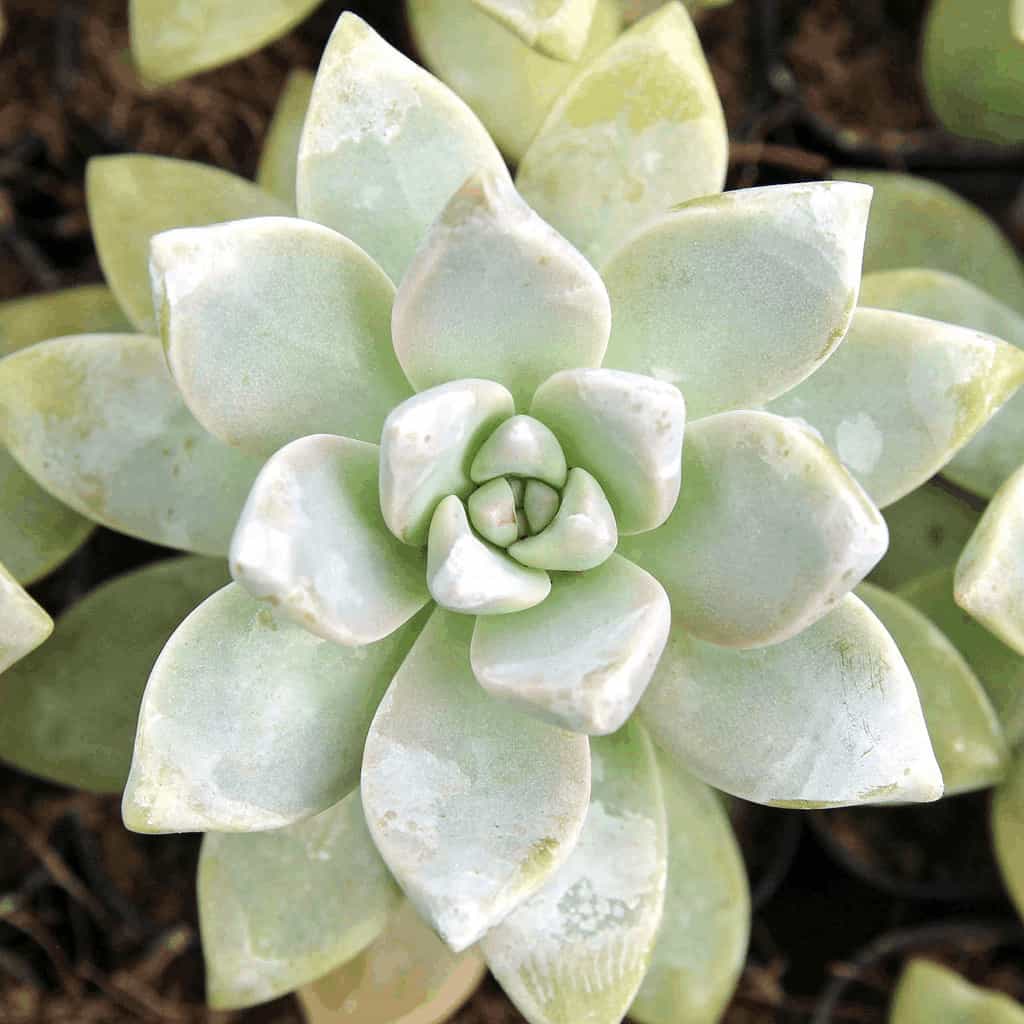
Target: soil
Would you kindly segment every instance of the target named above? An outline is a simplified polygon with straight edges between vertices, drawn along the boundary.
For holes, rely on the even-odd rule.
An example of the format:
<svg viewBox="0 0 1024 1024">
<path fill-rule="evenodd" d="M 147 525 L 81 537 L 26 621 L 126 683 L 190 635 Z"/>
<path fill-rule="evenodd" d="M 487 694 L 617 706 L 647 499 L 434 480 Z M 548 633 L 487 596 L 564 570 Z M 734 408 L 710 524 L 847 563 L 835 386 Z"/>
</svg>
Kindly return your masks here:
<svg viewBox="0 0 1024 1024">
<path fill-rule="evenodd" d="M 154 92 L 137 84 L 127 59 L 126 0 L 3 0 L 10 28 L 0 52 L 0 300 L 101 279 L 84 212 L 84 164 L 93 155 L 127 151 L 157 153 L 208 162 L 250 177 L 281 85 L 292 67 L 313 68 L 340 10 L 355 9 L 406 52 L 408 41 L 399 0 L 328 1 L 286 38 L 243 61 Z M 197 837 L 141 837 L 122 829 L 117 798 L 76 793 L 0 768 L 0 1022 L 15 1024 L 120 1024 L 137 1021 L 296 1024 L 302 1019 L 291 998 L 241 1013 L 213 1013 L 203 1006 L 203 960 L 198 945 L 193 878 L 198 848 Z M 736 816 L 757 906 L 749 959 L 725 1024 L 807 1024 L 828 980 L 856 975 L 857 983 L 842 990 L 829 1021 L 880 1022 L 903 953 L 888 953 L 860 966 L 856 952 L 892 929 L 914 929 L 979 911 L 1003 921 L 997 942 L 961 934 L 928 948 L 975 979 L 1023 996 L 1022 959 L 1003 955 L 1015 916 L 997 886 L 984 823 L 984 797 L 915 810 L 830 812 L 809 829 L 799 813 L 742 807 Z M 737 187 L 823 177 L 838 163 L 910 169 L 936 177 L 986 206 L 1019 241 L 1024 241 L 1014 204 L 1024 172 L 1024 153 L 965 143 L 940 133 L 923 98 L 916 65 L 923 0 L 736 0 L 703 16 L 699 26 L 733 139 L 729 186 Z M 69 563 L 32 591 L 54 613 L 103 579 L 161 554 L 159 549 L 100 530 Z M 458 1024 L 521 1024 L 522 1020 L 492 981 L 487 981 L 456 1018 Z M 931 886 L 952 894 L 944 903 L 921 890 Z M 947 839 L 974 837 L 957 852 Z"/>
</svg>

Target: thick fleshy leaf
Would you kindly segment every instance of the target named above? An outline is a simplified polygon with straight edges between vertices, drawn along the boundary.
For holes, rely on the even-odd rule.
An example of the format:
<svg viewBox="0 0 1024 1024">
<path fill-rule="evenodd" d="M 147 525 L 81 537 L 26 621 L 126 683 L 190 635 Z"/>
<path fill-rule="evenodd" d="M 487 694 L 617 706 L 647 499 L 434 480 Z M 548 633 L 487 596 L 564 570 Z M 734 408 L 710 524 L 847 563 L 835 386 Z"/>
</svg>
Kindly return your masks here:
<svg viewBox="0 0 1024 1024">
<path fill-rule="evenodd" d="M 901 588 L 898 593 L 930 618 L 952 642 L 966 660 L 981 682 L 995 710 L 1007 740 L 1012 748 L 1024 738 L 1024 658 L 1009 648 L 958 606 L 954 600 L 954 574 L 951 566 L 918 579 Z"/>
<path fill-rule="evenodd" d="M 102 333 L 132 330 L 131 326 L 109 288 L 101 285 L 84 285 L 0 303 L 0 358 L 38 342 L 73 333 Z"/>
<path fill-rule="evenodd" d="M 433 599 L 444 608 L 467 615 L 502 615 L 521 611 L 539 604 L 547 598 L 551 585 L 547 572 L 521 564 L 503 551 L 479 539 L 471 530 L 463 504 L 457 496 L 451 495 L 438 505 L 432 520 L 427 551 L 426 584 Z"/>
<path fill-rule="evenodd" d="M 666 649 L 639 709 L 655 741 L 679 764 L 719 789 L 759 804 L 808 807 L 935 800 L 943 794 L 942 778 L 935 760 L 914 681 L 893 639 L 863 602 L 848 593 L 832 612 L 789 640 L 769 647 L 743 651 L 712 645 L 686 633 L 684 623 L 674 626 Z"/>
<path fill-rule="evenodd" d="M 745 865 L 720 796 L 659 753 L 658 760 L 668 827 L 668 873 L 665 908 L 652 959 L 641 988 L 629 1011 L 630 1018 L 638 1024 L 704 1024 L 718 1020 L 732 993 L 745 960 L 750 923 L 750 898 Z"/>
<path fill-rule="evenodd" d="M 388 411 L 411 394 L 389 342 L 389 319 L 395 290 L 384 272 L 356 245 L 330 229 L 295 218 L 255 218 L 225 224 L 167 232 L 154 238 L 150 249 L 153 292 L 169 366 L 190 410 L 209 431 L 229 444 L 265 455 L 300 436 L 327 431 L 376 442 Z"/>
<path fill-rule="evenodd" d="M 1013 33 L 1014 0 L 995 0 L 982 4 L 969 0 L 936 0 L 930 7 L 925 25 L 922 58 L 922 71 L 930 105 L 940 121 L 956 134 L 1000 144 L 1018 144 L 1024 141 L 1024 41 Z"/>
<path fill-rule="evenodd" d="M 229 580 L 223 560 L 189 557 L 166 560 L 107 582 L 84 597 L 58 619 L 53 636 L 37 652 L 4 675 L 2 682 L 4 711 L 0 719 L 0 756 L 20 769 L 64 785 L 104 793 L 122 792 L 128 774 L 140 703 L 147 676 L 168 637 L 193 607 Z"/>
<path fill-rule="evenodd" d="M 993 838 L 997 862 L 1009 893 L 1020 915 L 1024 916 L 1024 750 L 1016 754 L 1007 778 L 995 791 L 991 809 Z"/>
<path fill-rule="evenodd" d="M 596 0 L 533 0 L 474 0 L 475 5 L 504 25 L 532 48 L 555 59 L 565 61 L 577 61 L 582 55 L 596 7 Z"/>
<path fill-rule="evenodd" d="M 379 449 L 375 445 L 331 435 L 316 435 L 296 440 L 274 455 L 261 470 L 243 510 L 231 544 L 230 561 L 232 574 L 253 596 L 270 603 L 280 614 L 320 637 L 347 646 L 369 644 L 386 637 L 416 613 L 429 599 L 424 580 L 426 560 L 422 552 L 401 543 L 388 530 L 380 514 L 377 486 Z"/>
<path fill-rule="evenodd" d="M 517 511 L 515 494 L 508 480 L 502 477 L 490 481 L 474 491 L 467 502 L 468 517 L 473 528 L 484 540 L 504 549 L 519 537 L 520 515 Z"/>
<path fill-rule="evenodd" d="M 271 2 L 253 3 L 246 0 L 206 0 L 202 3 L 168 3 L 164 0 L 129 0 L 132 57 L 144 81 L 154 85 L 161 85 L 219 66 L 256 51 L 269 42 L 283 35 L 306 16 L 320 0 L 275 0 Z"/>
<path fill-rule="evenodd" d="M 632 722 L 615 735 L 592 740 L 593 791 L 582 835 L 570 858 L 543 887 L 484 937 L 481 946 L 489 967 L 505 991 L 531 1024 L 574 1024 L 584 1021 L 606 1024 L 621 1021 L 640 986 L 650 960 L 664 905 L 668 859 L 665 812 L 653 747 L 641 726 Z"/>
<path fill-rule="evenodd" d="M 935 482 L 928 482 L 885 509 L 884 514 L 889 533 L 889 546 L 884 557 L 868 577 L 871 582 L 890 590 L 900 587 L 943 566 L 954 566 L 977 523 L 981 513 L 963 498 Z"/>
<path fill-rule="evenodd" d="M 727 166 L 727 136 L 721 104 L 691 19 L 680 2 L 671 2 L 630 29 L 581 70 L 553 107 L 518 165 L 517 185 L 528 203 L 593 261 L 601 262 L 628 232 L 677 203 L 722 190 Z"/>
<path fill-rule="evenodd" d="M 225 555 L 234 523 L 262 463 L 225 445 L 205 431 L 186 408 L 168 371 L 159 340 L 141 335 L 109 334 L 64 337 L 27 348 L 0 361 L 0 436 L 22 467 L 52 494 L 83 515 L 110 528 L 160 544 L 213 555 Z"/>
<path fill-rule="evenodd" d="M 557 436 L 571 465 L 584 467 L 599 481 L 614 511 L 619 532 L 633 533 L 655 528 L 668 518 L 679 494 L 682 449 L 686 412 L 684 398 L 674 385 L 624 371 L 580 369 L 559 372 L 543 383 L 534 396 L 530 412 L 552 429 Z"/>
<path fill-rule="evenodd" d="M 319 638 L 296 625 L 280 621 L 235 583 L 209 597 L 184 620 L 165 646 L 151 672 L 141 706 L 133 758 L 122 807 L 125 826 L 136 832 L 157 833 L 195 831 L 248 832 L 279 828 L 315 815 L 341 800 L 358 785 L 363 744 L 373 716 L 391 678 L 423 625 L 424 617 L 414 620 L 386 639 L 355 651 Z"/>
<path fill-rule="evenodd" d="M 530 480 L 525 483 L 523 502 L 523 509 L 529 529 L 532 533 L 538 533 L 545 529 L 554 518 L 560 505 L 561 497 L 558 491 L 541 481 L 537 480 Z"/>
<path fill-rule="evenodd" d="M 519 408 L 526 408 L 537 386 L 554 371 L 577 366 L 600 366 L 612 322 L 607 290 L 596 271 L 574 248 L 525 204 L 504 172 L 473 174 L 450 200 L 412 260 L 396 295 L 393 322 L 395 352 L 410 381 L 418 390 L 463 377 L 482 377 L 498 381 L 510 389 Z"/>
<path fill-rule="evenodd" d="M 567 465 L 565 455 L 558 440 L 548 426 L 530 416 L 518 415 L 501 424 L 481 446 L 469 468 L 473 481 L 480 483 L 505 475 L 539 479 L 556 489 L 566 485 Z"/>
<path fill-rule="evenodd" d="M 946 272 L 926 269 L 901 269 L 866 275 L 861 284 L 860 301 L 862 305 L 897 310 L 974 329 L 1024 348 L 1024 317 L 970 282 Z M 990 498 L 1002 483 L 1017 467 L 1024 452 L 1024 396 L 1015 394 L 943 469 L 943 474 L 963 487 Z"/>
<path fill-rule="evenodd" d="M 207 834 L 202 842 L 197 881 L 202 946 L 207 970 L 207 1001 L 215 1009 L 245 1007 L 281 996 L 354 958 L 379 937 L 401 898 L 367 831 L 358 793 L 354 793 L 316 816 L 281 829 L 259 834 Z"/>
<path fill-rule="evenodd" d="M 437 386 L 408 399 L 388 415 L 381 436 L 380 473 L 380 507 L 387 526 L 396 537 L 409 544 L 422 546 L 426 541 L 431 518 L 440 500 L 450 495 L 467 498 L 474 488 L 469 467 L 476 452 L 502 421 L 513 415 L 514 404 L 511 394 L 499 384 L 486 380 L 464 379 Z"/>
<path fill-rule="evenodd" d="M 453 950 L 464 950 L 539 888 L 569 856 L 581 832 L 590 794 L 590 761 L 588 740 L 512 712 L 484 692 L 473 677 L 468 658 L 473 619 L 436 610 L 391 684 L 376 716 L 366 743 L 361 788 L 368 826 L 383 857 L 411 900 Z"/>
<path fill-rule="evenodd" d="M 617 0 L 597 0 L 586 46 L 579 64 L 553 60 L 538 53 L 477 7 L 473 0 L 407 0 L 407 13 L 416 48 L 426 65 L 467 102 L 483 122 L 498 145 L 510 160 L 518 163 L 550 109 L 580 69 L 610 45 L 621 30 Z"/>
<path fill-rule="evenodd" d="M 955 599 L 959 605 L 1019 654 L 1024 655 L 1024 468 L 1021 468 L 1003 485 L 987 508 L 957 563 L 955 578 Z"/>
<path fill-rule="evenodd" d="M 551 595 L 539 606 L 519 614 L 478 618 L 473 634 L 471 661 L 475 677 L 489 693 L 555 724 L 579 733 L 604 734 L 616 731 L 632 713 L 652 675 L 667 639 L 672 614 L 663 587 L 648 573 L 624 559 L 614 555 L 602 565 L 586 573 L 560 574 L 553 579 Z"/>
<path fill-rule="evenodd" d="M 874 189 L 864 254 L 864 273 L 901 268 L 928 268 L 947 271 L 968 280 L 1018 311 L 1024 313 L 1024 270 L 1014 248 L 991 219 L 977 207 L 941 184 L 919 177 L 894 172 L 841 168 L 832 173 L 836 179 L 866 183 Z"/>
<path fill-rule="evenodd" d="M 682 493 L 671 516 L 659 530 L 621 539 L 620 552 L 650 571 L 667 590 L 675 619 L 681 627 L 710 642 L 736 647 L 754 647 L 787 640 L 826 614 L 875 564 L 885 550 L 887 535 L 884 520 L 855 482 L 817 438 L 794 421 L 760 412 L 740 410 L 689 423 L 683 455 Z"/>
<path fill-rule="evenodd" d="M 304 69 L 291 70 L 282 90 L 261 151 L 256 180 L 258 185 L 291 207 L 295 206 L 297 158 L 302 130 L 312 91 L 314 76 Z"/>
<path fill-rule="evenodd" d="M 53 630 L 53 622 L 48 614 L 29 595 L 6 568 L 0 563 L 0 673 L 4 672 L 34 650 L 48 638 Z M 5 698 L 5 716 L 7 711 Z"/>
<path fill-rule="evenodd" d="M 297 993 L 309 1024 L 341 1024 L 347 1020 L 355 1024 L 438 1024 L 449 1019 L 478 986 L 485 972 L 483 958 L 475 947 L 457 956 L 446 947 L 407 900 L 392 914 L 380 937 L 358 957 L 318 980 L 299 989 Z"/>
<path fill-rule="evenodd" d="M 288 214 L 290 206 L 246 180 L 218 168 L 192 162 L 150 155 L 126 154 L 91 159 L 87 167 L 86 182 L 89 217 L 95 245 L 107 281 L 125 313 L 140 331 L 155 333 L 157 328 L 148 269 L 150 239 L 158 233 L 173 228 L 197 226 L 244 218 Z"/>
<path fill-rule="evenodd" d="M 771 411 L 803 419 L 816 429 L 880 507 L 902 498 L 938 471 L 1024 382 L 1024 352 L 993 337 L 969 329 L 897 312 L 859 307 L 855 314 L 845 341 L 828 362 L 804 382 L 771 404 Z"/>
<path fill-rule="evenodd" d="M 355 14 L 343 13 L 321 59 L 300 145 L 297 178 L 297 200 L 300 215 L 326 224 L 362 245 L 381 264 L 394 281 L 398 281 L 431 224 L 470 174 L 482 170 L 508 175 L 500 154 L 473 112 L 447 87 L 388 44 Z"/>
<path fill-rule="evenodd" d="M 862 185 L 839 182 L 816 182 L 742 190 L 695 200 L 659 218 L 619 246 L 602 269 L 616 315 L 604 365 L 645 374 L 677 385 L 685 396 L 691 417 L 759 404 L 780 395 L 812 373 L 843 340 L 856 302 L 870 190 Z"/>
<path fill-rule="evenodd" d="M 905 968 L 895 992 L 888 1020 L 890 1024 L 1024 1024 L 1024 1008 L 1007 994 L 972 984 L 949 968 L 925 959 L 915 959 Z M 969 11 L 981 13 L 978 8 L 971 7 Z"/>
<path fill-rule="evenodd" d="M 522 564 L 552 571 L 583 572 L 597 567 L 612 555 L 619 540 L 614 513 L 600 485 L 590 473 L 580 467 L 574 467 L 569 472 L 558 510 L 549 525 L 540 533 L 519 541 L 509 547 L 509 554 Z"/>
<path fill-rule="evenodd" d="M 1009 752 L 997 716 L 979 680 L 949 639 L 923 614 L 902 598 L 864 583 L 856 593 L 878 617 L 895 641 L 916 683 L 933 749 L 942 774 L 945 796 L 992 786 L 1006 774 Z"/>
</svg>

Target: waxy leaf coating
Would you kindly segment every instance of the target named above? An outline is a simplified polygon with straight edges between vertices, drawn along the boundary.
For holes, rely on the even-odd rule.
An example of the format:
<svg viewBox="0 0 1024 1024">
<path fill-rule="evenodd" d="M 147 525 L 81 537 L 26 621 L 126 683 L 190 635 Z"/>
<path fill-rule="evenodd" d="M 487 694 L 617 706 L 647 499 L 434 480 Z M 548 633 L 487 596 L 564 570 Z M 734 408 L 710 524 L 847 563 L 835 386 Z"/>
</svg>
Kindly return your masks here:
<svg viewBox="0 0 1024 1024">
<path fill-rule="evenodd" d="M 596 0 L 473 0 L 476 5 L 516 34 L 528 45 L 542 53 L 559 60 L 576 61 L 581 57 L 596 8 Z"/>
<path fill-rule="evenodd" d="M 14 577 L 0 563 L 0 673 L 4 672 L 39 646 L 53 631 L 53 623 L 49 616 L 18 583 Z"/>
<path fill-rule="evenodd" d="M 531 416 L 517 415 L 501 424 L 478 450 L 470 468 L 470 474 L 475 483 L 483 483 L 499 476 L 508 475 L 538 479 L 555 488 L 562 488 L 567 482 L 567 465 L 565 455 L 557 438 L 547 426 Z"/>
</svg>

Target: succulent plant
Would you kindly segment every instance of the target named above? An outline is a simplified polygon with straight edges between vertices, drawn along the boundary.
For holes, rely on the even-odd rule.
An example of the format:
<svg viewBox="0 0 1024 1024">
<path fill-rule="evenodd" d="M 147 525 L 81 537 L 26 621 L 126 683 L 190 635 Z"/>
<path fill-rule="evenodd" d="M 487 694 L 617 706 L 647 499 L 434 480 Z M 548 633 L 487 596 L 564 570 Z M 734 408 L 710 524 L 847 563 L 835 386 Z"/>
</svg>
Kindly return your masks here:
<svg viewBox="0 0 1024 1024">
<path fill-rule="evenodd" d="M 25 591 L 9 571 L 0 564 L 0 673 L 5 671 L 16 662 L 38 647 L 52 633 L 53 623 L 49 616 Z"/>
<path fill-rule="evenodd" d="M 1022 1024 L 1024 1020 L 1024 1008 L 1006 994 L 974 985 L 949 968 L 928 960 L 918 959 L 910 962 L 904 970 L 895 993 L 889 1017 L 890 1024 L 942 1024 L 953 1021 L 964 1024 Z"/>
<path fill-rule="evenodd" d="M 514 185 L 483 125 L 449 89 L 391 49 L 354 15 L 342 16 L 320 65 L 301 133 L 293 204 L 213 169 L 143 157 L 106 158 L 89 167 L 90 206 L 100 256 L 113 292 L 139 332 L 56 337 L 0 361 L 0 433 L 23 470 L 82 514 L 125 532 L 212 556 L 228 552 L 234 579 L 187 616 L 155 661 L 142 704 L 123 813 L 129 826 L 146 831 L 206 831 L 198 883 L 212 1002 L 245 1006 L 342 970 L 304 993 L 307 1005 L 377 1006 L 396 992 L 377 983 L 389 956 L 413 957 L 417 970 L 402 973 L 411 1005 L 464 994 L 485 961 L 531 1021 L 645 1021 L 712 1020 L 729 994 L 746 945 L 747 894 L 734 839 L 709 783 L 740 797 L 795 807 L 937 798 L 943 785 L 929 735 L 960 724 L 956 706 L 925 721 L 909 661 L 960 668 L 948 651 L 931 651 L 927 623 L 858 584 L 885 551 L 886 529 L 876 506 L 901 499 L 942 467 L 1024 379 L 1024 358 L 1010 345 L 968 329 L 856 304 L 870 189 L 828 181 L 712 195 L 724 182 L 726 135 L 702 56 L 669 59 L 672 41 L 693 36 L 684 8 L 673 3 L 629 29 L 567 86 L 523 159 Z M 13 671 L 38 672 L 49 651 L 148 601 L 142 573 L 84 601 L 73 638 L 55 639 Z M 182 560 L 160 567 L 177 594 L 216 588 L 218 562 Z M 44 756 L 0 730 L 0 750 L 20 764 Z M 290 162 L 273 153 L 263 167 L 279 189 L 291 182 Z M 299 117 L 281 114 L 274 144 L 289 151 Z M 961 751 L 935 740 L 952 773 Z M 126 682 L 121 709 L 134 709 L 138 683 Z M 445 939 L 455 956 L 421 927 L 417 912 Z M 119 771 L 111 758 L 97 786 Z"/>
</svg>

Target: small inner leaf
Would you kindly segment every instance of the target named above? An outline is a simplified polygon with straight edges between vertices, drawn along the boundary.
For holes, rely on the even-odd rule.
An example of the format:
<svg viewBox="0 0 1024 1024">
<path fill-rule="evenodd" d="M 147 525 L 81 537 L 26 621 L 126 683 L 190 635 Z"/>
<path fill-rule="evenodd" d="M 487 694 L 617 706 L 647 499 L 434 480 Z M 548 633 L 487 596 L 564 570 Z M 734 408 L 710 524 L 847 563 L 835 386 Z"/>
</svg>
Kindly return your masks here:
<svg viewBox="0 0 1024 1024">
<path fill-rule="evenodd" d="M 566 459 L 558 440 L 548 427 L 531 416 L 517 415 L 501 424 L 481 446 L 471 465 L 470 476 L 478 484 L 500 476 L 509 475 L 538 479 L 557 489 L 566 484 L 567 472 Z"/>
</svg>

